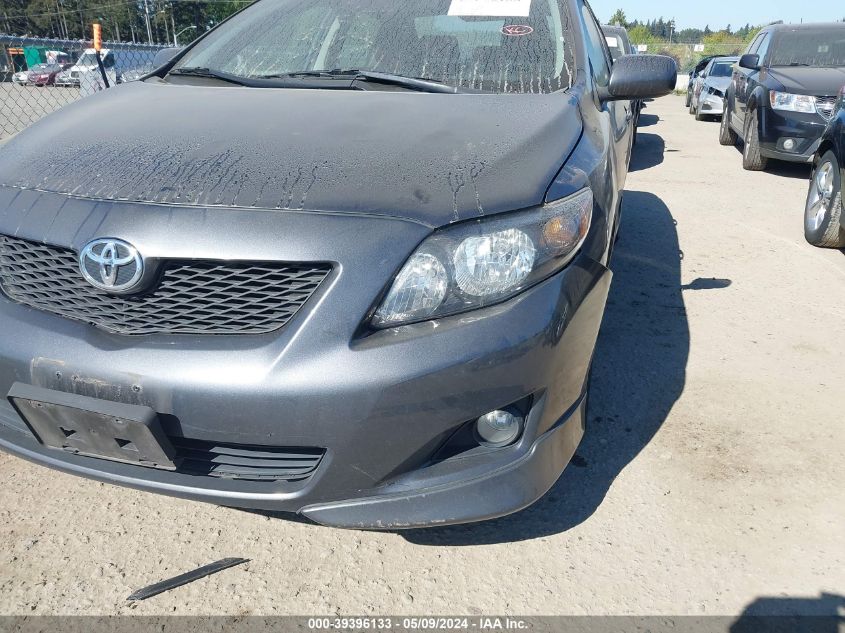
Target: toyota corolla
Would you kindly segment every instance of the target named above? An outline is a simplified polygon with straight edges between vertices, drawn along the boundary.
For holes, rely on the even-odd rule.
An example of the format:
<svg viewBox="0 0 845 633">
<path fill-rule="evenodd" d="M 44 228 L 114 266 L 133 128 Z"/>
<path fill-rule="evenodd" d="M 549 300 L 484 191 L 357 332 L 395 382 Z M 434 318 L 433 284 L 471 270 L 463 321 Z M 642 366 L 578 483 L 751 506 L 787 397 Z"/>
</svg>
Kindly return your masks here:
<svg viewBox="0 0 845 633">
<path fill-rule="evenodd" d="M 0 391 L 0 446 L 24 458 L 74 474 L 151 491 L 243 508 L 296 512 L 327 525 L 388 529 L 476 521 L 515 512 L 539 499 L 559 477 L 583 435 L 589 370 L 611 279 L 609 265 L 631 146 L 631 100 L 664 95 L 675 85 L 676 63 L 665 57 L 629 56 L 612 63 L 604 37 L 588 5 L 581 0 L 259 0 L 186 48 L 160 54 L 158 70 L 143 79 L 87 97 L 39 121 L 0 147 Z"/>
</svg>

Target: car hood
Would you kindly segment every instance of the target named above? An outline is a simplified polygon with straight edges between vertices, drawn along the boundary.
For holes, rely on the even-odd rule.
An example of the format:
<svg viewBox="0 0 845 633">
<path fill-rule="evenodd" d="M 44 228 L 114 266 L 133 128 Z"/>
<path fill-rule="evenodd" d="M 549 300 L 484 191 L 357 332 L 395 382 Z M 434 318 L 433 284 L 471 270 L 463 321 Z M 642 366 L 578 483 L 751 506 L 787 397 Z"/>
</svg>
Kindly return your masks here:
<svg viewBox="0 0 845 633">
<path fill-rule="evenodd" d="M 55 192 L 98 200 L 123 200 L 183 206 L 217 206 L 390 215 L 437 226 L 463 219 L 542 204 L 547 188 L 581 136 L 581 121 L 576 99 L 571 94 L 521 95 L 434 94 L 386 91 L 344 91 L 267 89 L 174 85 L 156 81 L 130 83 L 78 101 L 20 133 L 0 151 L 0 186 Z"/>
<path fill-rule="evenodd" d="M 776 67 L 769 70 L 769 76 L 781 84 L 781 89 L 787 92 L 817 96 L 834 96 L 838 94 L 845 82 L 845 68 Z"/>
<path fill-rule="evenodd" d="M 708 77 L 703 84 L 714 87 L 724 93 L 732 81 L 731 77 Z"/>
</svg>

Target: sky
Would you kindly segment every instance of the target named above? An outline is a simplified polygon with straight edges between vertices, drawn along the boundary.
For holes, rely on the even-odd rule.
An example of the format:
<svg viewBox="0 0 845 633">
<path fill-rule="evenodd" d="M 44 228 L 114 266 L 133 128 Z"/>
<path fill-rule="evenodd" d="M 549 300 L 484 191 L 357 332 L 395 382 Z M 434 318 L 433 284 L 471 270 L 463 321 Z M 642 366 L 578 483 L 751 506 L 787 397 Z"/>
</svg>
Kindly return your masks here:
<svg viewBox="0 0 845 633">
<path fill-rule="evenodd" d="M 666 19 L 675 18 L 678 28 L 704 28 L 707 24 L 714 30 L 724 29 L 729 23 L 734 30 L 746 24 L 759 25 L 781 20 L 791 23 L 840 20 L 845 16 L 845 7 L 841 1 L 801 2 L 794 0 L 742 0 L 730 2 L 726 0 L 682 0 L 678 3 L 665 0 L 589 0 L 597 18 L 603 22 L 608 21 L 616 9 L 623 8 L 629 21 L 655 19 L 662 16 Z"/>
</svg>

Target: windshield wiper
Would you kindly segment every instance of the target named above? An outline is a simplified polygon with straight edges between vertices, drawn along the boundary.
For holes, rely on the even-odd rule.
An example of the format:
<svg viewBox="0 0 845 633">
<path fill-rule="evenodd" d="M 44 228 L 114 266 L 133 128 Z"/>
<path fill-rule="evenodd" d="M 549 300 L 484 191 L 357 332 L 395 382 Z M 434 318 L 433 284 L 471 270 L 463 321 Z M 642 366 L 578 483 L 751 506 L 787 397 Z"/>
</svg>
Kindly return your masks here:
<svg viewBox="0 0 845 633">
<path fill-rule="evenodd" d="M 244 86 L 249 84 L 244 79 L 230 74 L 202 67 L 179 67 L 169 71 L 169 75 L 177 75 L 217 79 L 238 85 Z"/>
<path fill-rule="evenodd" d="M 452 94 L 460 92 L 458 88 L 432 79 L 411 77 L 401 75 L 356 69 L 334 69 L 332 70 L 298 71 L 293 72 L 264 75 L 257 78 L 264 79 L 305 78 L 332 79 L 332 78 L 358 80 L 399 86 L 418 91 L 436 93 L 448 93 Z"/>
</svg>

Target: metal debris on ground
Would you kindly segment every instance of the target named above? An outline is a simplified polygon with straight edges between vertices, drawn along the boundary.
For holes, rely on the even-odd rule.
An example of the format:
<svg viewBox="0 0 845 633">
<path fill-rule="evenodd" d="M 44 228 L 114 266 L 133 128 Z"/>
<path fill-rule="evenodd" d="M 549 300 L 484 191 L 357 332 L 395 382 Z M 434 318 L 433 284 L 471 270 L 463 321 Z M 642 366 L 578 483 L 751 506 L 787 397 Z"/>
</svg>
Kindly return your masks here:
<svg viewBox="0 0 845 633">
<path fill-rule="evenodd" d="M 147 586 L 136 591 L 126 598 L 129 601 L 140 601 L 219 572 L 228 568 L 248 562 L 250 559 L 240 558 L 226 558 L 216 562 L 200 567 L 194 570 L 154 584 Z"/>
</svg>

